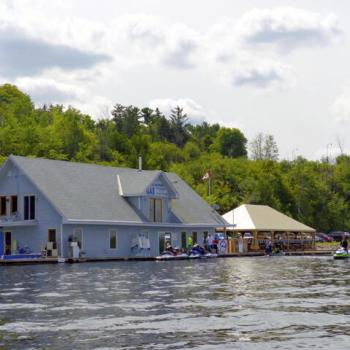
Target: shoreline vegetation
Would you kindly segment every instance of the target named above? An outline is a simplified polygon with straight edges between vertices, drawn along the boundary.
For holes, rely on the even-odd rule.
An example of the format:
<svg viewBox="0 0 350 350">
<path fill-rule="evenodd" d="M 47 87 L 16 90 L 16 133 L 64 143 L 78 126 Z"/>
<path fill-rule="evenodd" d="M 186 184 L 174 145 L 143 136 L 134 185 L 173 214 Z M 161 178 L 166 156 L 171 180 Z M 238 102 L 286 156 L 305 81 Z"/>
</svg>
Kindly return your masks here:
<svg viewBox="0 0 350 350">
<path fill-rule="evenodd" d="M 338 156 L 332 164 L 326 159 L 311 162 L 299 156 L 292 161 L 278 160 L 278 148 L 272 135 L 259 134 L 252 140 L 248 141 L 241 130 L 203 122 L 199 124 L 191 124 L 189 118 L 179 106 L 173 109 L 170 117 L 166 117 L 157 109 L 141 108 L 116 104 L 110 115 L 96 120 L 74 108 L 55 105 L 36 107 L 30 97 L 13 85 L 5 84 L 0 87 L 0 165 L 10 154 L 91 163 L 121 167 L 136 167 L 138 156 L 142 156 L 144 169 L 155 169 L 174 172 L 183 178 L 193 189 L 222 214 L 243 203 L 268 205 L 322 232 L 335 230 L 348 231 L 350 227 L 350 156 L 345 154 Z M 209 169 L 211 173 L 211 195 L 208 194 L 208 182 L 201 179 Z"/>
</svg>

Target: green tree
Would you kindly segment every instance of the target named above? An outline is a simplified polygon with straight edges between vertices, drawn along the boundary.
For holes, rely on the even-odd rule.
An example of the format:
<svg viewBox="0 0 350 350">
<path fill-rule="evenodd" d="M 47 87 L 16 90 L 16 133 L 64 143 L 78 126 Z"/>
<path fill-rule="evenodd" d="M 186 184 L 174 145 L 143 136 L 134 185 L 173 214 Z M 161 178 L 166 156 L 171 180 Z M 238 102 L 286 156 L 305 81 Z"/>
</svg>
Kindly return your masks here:
<svg viewBox="0 0 350 350">
<path fill-rule="evenodd" d="M 253 140 L 249 143 L 251 158 L 254 160 L 272 160 L 277 161 L 279 156 L 277 144 L 274 139 L 273 135 L 268 134 L 258 133 Z"/>
<path fill-rule="evenodd" d="M 233 128 L 220 128 L 217 134 L 211 149 L 216 151 L 220 153 L 225 156 L 232 158 L 242 157 L 246 157 L 247 153 L 246 146 L 247 140 L 244 135 L 239 129 Z"/>
<path fill-rule="evenodd" d="M 170 121 L 171 127 L 173 134 L 173 140 L 175 144 L 179 147 L 183 147 L 189 138 L 189 134 L 186 127 L 187 127 L 188 119 L 187 114 L 183 113 L 183 109 L 178 106 L 171 110 Z"/>
</svg>

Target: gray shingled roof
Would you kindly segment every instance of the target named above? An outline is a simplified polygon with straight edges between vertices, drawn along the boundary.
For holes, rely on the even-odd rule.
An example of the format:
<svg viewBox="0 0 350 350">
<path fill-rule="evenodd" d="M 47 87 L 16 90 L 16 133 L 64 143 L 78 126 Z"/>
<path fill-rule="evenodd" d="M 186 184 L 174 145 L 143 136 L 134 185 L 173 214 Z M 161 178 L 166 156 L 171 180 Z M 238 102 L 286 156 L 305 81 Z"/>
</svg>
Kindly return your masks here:
<svg viewBox="0 0 350 350">
<path fill-rule="evenodd" d="M 316 230 L 294 219 L 266 205 L 258 205 L 244 204 L 235 209 L 230 211 L 223 215 L 223 218 L 230 224 L 235 224 L 234 231 L 244 231 L 248 230 L 267 231 L 312 232 Z"/>
<path fill-rule="evenodd" d="M 117 176 L 119 175 L 122 192 L 128 195 L 128 191 L 134 193 L 141 193 L 163 172 L 142 170 L 141 172 L 136 169 L 109 167 L 89 164 L 52 160 L 37 158 L 30 158 L 15 156 L 9 157 L 14 161 L 63 215 L 66 219 L 77 220 L 94 220 L 119 221 L 141 223 L 145 221 L 120 193 L 120 187 Z M 172 200 L 172 212 L 183 224 L 199 224 L 220 225 L 224 224 L 223 219 L 195 192 L 180 178 L 176 174 L 168 173 L 163 173 L 171 181 L 180 197 Z"/>
<path fill-rule="evenodd" d="M 171 210 L 181 222 L 186 223 L 198 223 L 220 225 L 227 225 L 226 221 L 205 201 L 185 182 L 175 173 L 165 173 L 174 186 L 180 197 L 171 201 Z"/>
<path fill-rule="evenodd" d="M 113 168 L 117 173 L 119 177 L 120 184 L 123 196 L 128 196 L 141 195 L 145 190 L 161 173 L 160 171 L 139 171 L 134 169 L 118 168 Z M 130 177 L 132 171 L 132 182 Z"/>
</svg>

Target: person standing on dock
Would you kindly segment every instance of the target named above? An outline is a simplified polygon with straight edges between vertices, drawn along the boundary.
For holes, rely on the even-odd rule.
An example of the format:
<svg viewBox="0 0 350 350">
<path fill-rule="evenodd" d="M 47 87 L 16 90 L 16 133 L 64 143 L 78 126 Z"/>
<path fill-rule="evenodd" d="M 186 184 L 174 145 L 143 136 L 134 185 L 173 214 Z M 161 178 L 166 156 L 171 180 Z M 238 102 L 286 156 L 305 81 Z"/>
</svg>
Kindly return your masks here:
<svg viewBox="0 0 350 350">
<path fill-rule="evenodd" d="M 190 234 L 187 238 L 187 248 L 190 250 L 192 248 L 193 244 L 193 239 L 191 235 Z"/>
<path fill-rule="evenodd" d="M 213 236 L 210 234 L 209 233 L 207 241 L 208 251 L 211 252 L 212 252 L 213 246 Z"/>
</svg>

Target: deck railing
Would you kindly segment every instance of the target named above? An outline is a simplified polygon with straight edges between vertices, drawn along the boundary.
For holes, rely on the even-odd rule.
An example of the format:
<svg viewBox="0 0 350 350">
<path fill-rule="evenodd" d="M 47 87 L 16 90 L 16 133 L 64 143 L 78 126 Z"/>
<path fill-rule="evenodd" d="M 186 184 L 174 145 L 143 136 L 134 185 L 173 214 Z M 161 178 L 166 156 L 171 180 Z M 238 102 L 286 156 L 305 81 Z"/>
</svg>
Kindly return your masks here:
<svg viewBox="0 0 350 350">
<path fill-rule="evenodd" d="M 6 216 L 1 216 L 0 218 L 0 222 L 15 222 L 23 220 L 23 219 L 20 214 L 21 213 L 17 213 L 15 214 L 14 214 Z"/>
</svg>

